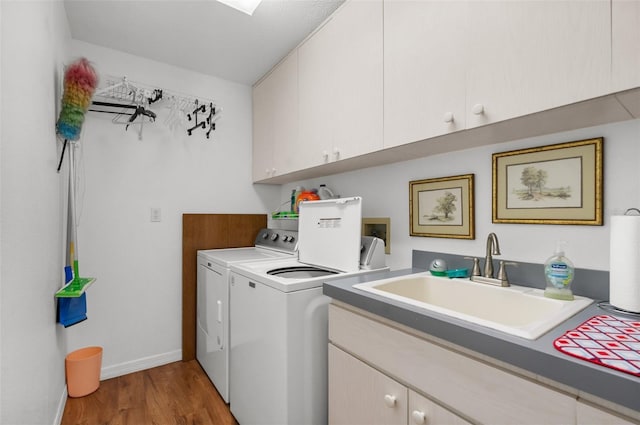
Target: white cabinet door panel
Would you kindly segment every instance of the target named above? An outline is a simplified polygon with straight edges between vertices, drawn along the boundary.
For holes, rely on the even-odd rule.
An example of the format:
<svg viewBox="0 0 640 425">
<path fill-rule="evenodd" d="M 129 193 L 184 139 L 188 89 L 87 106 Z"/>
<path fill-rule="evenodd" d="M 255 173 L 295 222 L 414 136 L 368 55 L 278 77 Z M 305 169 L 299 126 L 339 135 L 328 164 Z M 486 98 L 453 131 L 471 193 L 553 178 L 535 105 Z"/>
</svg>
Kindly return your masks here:
<svg viewBox="0 0 640 425">
<path fill-rule="evenodd" d="M 612 77 L 613 91 L 620 91 L 640 87 L 640 1 L 634 0 L 612 0 Z"/>
<path fill-rule="evenodd" d="M 467 46 L 465 26 L 460 22 L 466 22 L 467 4 L 463 1 L 444 2 L 440 1 L 407 1 L 385 0 L 384 7 L 384 148 L 391 147 L 465 129 L 465 109 Z"/>
<path fill-rule="evenodd" d="M 253 130 L 252 171 L 253 181 L 259 181 L 267 178 L 272 177 L 273 159 L 273 135 L 271 126 L 274 118 L 270 105 L 274 100 L 271 85 L 266 79 L 253 89 Z"/>
<path fill-rule="evenodd" d="M 382 149 L 383 130 L 383 0 L 368 0 L 366 1 L 352 1 L 344 6 L 333 22 L 337 42 L 334 46 L 335 59 L 337 63 L 337 72 L 334 77 L 336 96 L 333 100 L 334 120 L 333 160 L 345 159 Z"/>
<path fill-rule="evenodd" d="M 409 407 L 408 414 L 409 418 L 408 423 L 411 425 L 470 425 L 470 423 L 452 412 L 415 392 L 410 390 L 409 393 Z"/>
<path fill-rule="evenodd" d="M 407 388 L 329 343 L 329 424 L 334 425 L 378 425 L 407 424 Z"/>
<path fill-rule="evenodd" d="M 610 92 L 611 16 L 609 0 L 580 1 L 528 1 L 491 1 L 469 2 L 469 65 L 467 75 L 467 128 L 469 128 L 545 110 L 600 96 Z"/>
<path fill-rule="evenodd" d="M 253 180 L 258 181 L 278 175 L 285 174 L 293 170 L 293 150 L 298 142 L 298 86 L 297 51 L 294 51 L 283 61 L 262 81 L 253 89 Z"/>
<path fill-rule="evenodd" d="M 371 152 L 382 148 L 382 70 L 382 0 L 349 1 L 320 29 L 298 49 L 299 59 L 299 98 L 300 142 L 296 156 L 299 170 Z"/>
</svg>

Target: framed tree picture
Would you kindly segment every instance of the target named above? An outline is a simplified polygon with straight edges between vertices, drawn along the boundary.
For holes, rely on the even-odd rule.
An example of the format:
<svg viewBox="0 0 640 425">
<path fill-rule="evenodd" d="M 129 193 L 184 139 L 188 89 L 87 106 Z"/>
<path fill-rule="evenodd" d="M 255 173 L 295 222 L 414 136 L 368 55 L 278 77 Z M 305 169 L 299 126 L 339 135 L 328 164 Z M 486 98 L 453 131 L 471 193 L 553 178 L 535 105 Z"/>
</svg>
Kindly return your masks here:
<svg viewBox="0 0 640 425">
<path fill-rule="evenodd" d="M 409 185 L 410 235 L 415 236 L 467 239 L 474 239 L 474 174 L 410 181 Z"/>
<path fill-rule="evenodd" d="M 493 200 L 492 219 L 493 223 L 562 224 L 603 225 L 603 138 L 591 139 L 493 154 L 493 175 L 492 196 Z"/>
</svg>

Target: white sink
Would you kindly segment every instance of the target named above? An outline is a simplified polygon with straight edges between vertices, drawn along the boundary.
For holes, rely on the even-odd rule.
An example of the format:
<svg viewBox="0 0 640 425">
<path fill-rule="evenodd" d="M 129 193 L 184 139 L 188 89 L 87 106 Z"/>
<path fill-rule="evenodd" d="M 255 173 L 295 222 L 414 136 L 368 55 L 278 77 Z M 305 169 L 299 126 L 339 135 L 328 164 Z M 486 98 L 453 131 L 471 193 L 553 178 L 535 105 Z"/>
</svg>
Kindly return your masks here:
<svg viewBox="0 0 640 425">
<path fill-rule="evenodd" d="M 584 297 L 576 296 L 574 301 L 564 301 L 543 297 L 544 290 L 520 286 L 498 287 L 463 279 L 452 279 L 433 276 L 427 272 L 353 285 L 356 288 L 423 309 L 443 314 L 527 339 L 534 340 L 562 322 L 587 307 L 594 300 Z"/>
</svg>

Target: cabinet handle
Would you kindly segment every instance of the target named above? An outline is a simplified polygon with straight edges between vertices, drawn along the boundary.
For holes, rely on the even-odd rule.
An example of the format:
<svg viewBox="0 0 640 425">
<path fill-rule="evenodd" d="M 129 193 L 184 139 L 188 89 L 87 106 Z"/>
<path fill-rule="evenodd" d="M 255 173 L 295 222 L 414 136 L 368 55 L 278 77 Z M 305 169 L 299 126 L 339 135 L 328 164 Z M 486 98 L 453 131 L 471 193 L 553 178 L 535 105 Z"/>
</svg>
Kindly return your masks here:
<svg viewBox="0 0 640 425">
<path fill-rule="evenodd" d="M 336 147 L 334 147 L 333 151 L 333 155 L 335 160 L 338 160 L 340 156 L 340 150 Z"/>
<path fill-rule="evenodd" d="M 271 176 L 275 176 L 276 174 L 276 170 L 277 169 L 273 168 L 271 170 Z"/>
<path fill-rule="evenodd" d="M 475 104 L 472 108 L 472 113 L 476 115 L 480 115 L 484 113 L 484 108 L 483 104 Z"/>
<path fill-rule="evenodd" d="M 323 158 L 325 162 L 328 162 L 329 155 L 328 151 L 324 150 L 322 154 Z"/>
<path fill-rule="evenodd" d="M 395 396 L 387 394 L 387 395 L 384 396 L 384 400 L 387 407 L 392 408 L 396 406 L 396 402 L 397 400 Z"/>
<path fill-rule="evenodd" d="M 452 112 L 446 112 L 443 119 L 445 123 L 453 123 L 454 121 L 454 116 Z"/>
<path fill-rule="evenodd" d="M 415 424 L 417 425 L 421 425 L 426 423 L 426 416 L 424 412 L 416 410 L 414 410 L 411 414 L 412 419 Z"/>
</svg>

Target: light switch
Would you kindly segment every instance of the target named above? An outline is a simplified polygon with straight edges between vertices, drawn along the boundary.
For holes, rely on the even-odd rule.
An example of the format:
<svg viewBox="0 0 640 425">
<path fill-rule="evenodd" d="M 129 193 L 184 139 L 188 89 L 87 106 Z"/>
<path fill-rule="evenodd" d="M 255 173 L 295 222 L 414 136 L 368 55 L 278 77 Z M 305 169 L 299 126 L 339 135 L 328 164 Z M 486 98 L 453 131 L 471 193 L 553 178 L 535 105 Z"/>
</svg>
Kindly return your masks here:
<svg viewBox="0 0 640 425">
<path fill-rule="evenodd" d="M 150 211 L 150 221 L 153 222 L 161 222 L 161 208 L 156 208 L 152 207 Z"/>
</svg>

